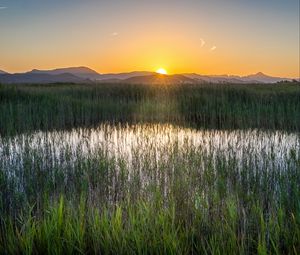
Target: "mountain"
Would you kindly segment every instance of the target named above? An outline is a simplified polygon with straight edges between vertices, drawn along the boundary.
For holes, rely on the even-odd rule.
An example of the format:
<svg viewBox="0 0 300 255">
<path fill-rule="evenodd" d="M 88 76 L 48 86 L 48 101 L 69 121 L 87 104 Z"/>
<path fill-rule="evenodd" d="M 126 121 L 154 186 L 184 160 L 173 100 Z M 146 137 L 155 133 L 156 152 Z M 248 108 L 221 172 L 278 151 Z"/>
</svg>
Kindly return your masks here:
<svg viewBox="0 0 300 255">
<path fill-rule="evenodd" d="M 198 83 L 220 83 L 243 84 L 266 83 L 276 83 L 282 81 L 292 81 L 288 78 L 272 77 L 260 72 L 258 73 L 246 76 L 226 75 L 204 75 L 193 73 L 189 73 L 170 75 L 162 75 L 154 72 L 142 71 L 138 71 L 122 73 L 116 73 L 100 74 L 90 68 L 81 66 L 82 67 L 75 67 L 61 68 L 50 70 L 40 70 L 34 69 L 31 71 L 23 73 L 10 74 L 0 70 L 0 82 L 3 83 L 88 83 L 92 82 L 109 83 L 114 83 L 153 84 L 175 84 Z"/>
<path fill-rule="evenodd" d="M 68 73 L 66 73 L 55 75 L 48 74 L 42 73 L 21 73 L 17 74 L 1 74 L 0 77 L 0 83 L 14 84 L 17 83 L 38 83 L 42 84 L 53 83 L 87 83 L 91 81 L 84 79 L 83 79 Z"/>
<path fill-rule="evenodd" d="M 94 80 L 122 80 L 138 76 L 144 76 L 154 74 L 156 74 L 152 72 L 142 71 L 138 71 L 122 73 L 116 73 L 100 74 L 93 70 L 87 67 L 76 67 L 62 68 L 51 70 L 40 70 L 34 69 L 27 73 L 34 74 L 47 74 L 56 75 L 65 73 L 69 73 L 81 78 L 89 79 Z"/>
<path fill-rule="evenodd" d="M 272 77 L 262 73 L 263 72 L 259 72 L 259 73 L 251 75 L 246 76 L 226 75 L 201 75 L 193 73 L 189 74 L 189 73 L 183 75 L 190 78 L 194 79 L 200 82 L 213 83 L 232 83 L 241 84 L 246 83 L 244 84 L 257 83 L 275 83 L 281 81 L 290 81 L 292 80 L 288 78 Z"/>
<path fill-rule="evenodd" d="M 218 75 L 201 75 L 193 73 L 191 74 L 188 73 L 183 75 L 189 78 L 193 79 L 199 83 L 238 83 L 236 84 L 244 83 L 244 81 L 240 79 L 241 78 L 236 76 Z"/>
<path fill-rule="evenodd" d="M 73 75 L 84 79 L 88 79 L 95 80 L 100 78 L 101 76 L 100 74 L 93 70 L 89 68 L 85 67 L 81 66 L 83 67 L 76 67 L 60 68 L 52 70 L 40 70 L 34 69 L 31 71 L 27 73 L 30 74 L 43 74 L 58 75 L 68 73 Z"/>
<path fill-rule="evenodd" d="M 274 83 L 285 80 L 291 81 L 292 80 L 287 78 L 273 77 L 269 76 L 261 72 L 258 72 L 258 73 L 242 77 L 244 81 L 249 81 L 254 80 L 261 83 Z"/>
<path fill-rule="evenodd" d="M 103 74 L 97 79 L 100 80 L 123 80 L 128 79 L 132 77 L 137 77 L 142 76 L 153 75 L 157 73 L 145 71 L 135 71 L 133 72 L 119 73 L 115 73 Z"/>
<path fill-rule="evenodd" d="M 174 75 L 167 75 L 157 74 L 153 74 L 151 75 L 141 76 L 137 76 L 122 80 L 122 83 L 139 84 L 188 84 L 195 83 L 197 82 L 193 79 L 178 74 Z"/>
</svg>

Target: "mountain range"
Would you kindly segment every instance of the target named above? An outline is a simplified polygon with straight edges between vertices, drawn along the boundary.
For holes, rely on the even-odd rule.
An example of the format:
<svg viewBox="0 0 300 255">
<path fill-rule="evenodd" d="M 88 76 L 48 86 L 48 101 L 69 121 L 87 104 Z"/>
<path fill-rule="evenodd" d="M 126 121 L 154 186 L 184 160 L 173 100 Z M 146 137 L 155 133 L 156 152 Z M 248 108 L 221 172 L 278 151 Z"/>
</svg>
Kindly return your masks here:
<svg viewBox="0 0 300 255">
<path fill-rule="evenodd" d="M 223 75 L 204 75 L 193 73 L 189 73 L 170 75 L 162 75 L 154 72 L 142 71 L 138 71 L 123 73 L 115 73 L 101 74 L 87 67 L 70 67 L 66 68 L 62 68 L 50 70 L 40 70 L 34 69 L 31 71 L 23 73 L 15 73 L 11 74 L 0 70 L 0 83 L 10 84 L 21 83 L 38 83 L 42 84 L 47 83 L 120 83 L 143 84 L 184 84 L 191 83 L 189 84 L 198 83 L 234 83 L 239 84 L 262 83 L 276 83 L 282 81 L 292 81 L 292 79 L 288 78 L 275 77 L 269 76 L 260 72 L 252 75 L 245 76 Z"/>
</svg>

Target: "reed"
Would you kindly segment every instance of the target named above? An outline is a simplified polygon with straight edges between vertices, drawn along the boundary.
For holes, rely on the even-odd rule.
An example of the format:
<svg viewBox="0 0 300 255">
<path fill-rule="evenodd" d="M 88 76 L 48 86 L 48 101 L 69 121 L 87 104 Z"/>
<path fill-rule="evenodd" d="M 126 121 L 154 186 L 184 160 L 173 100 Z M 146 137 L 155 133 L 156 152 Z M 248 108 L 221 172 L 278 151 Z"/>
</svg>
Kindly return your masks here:
<svg viewBox="0 0 300 255">
<path fill-rule="evenodd" d="M 104 121 L 130 123 L 150 122 L 155 123 L 171 123 L 201 128 L 234 129 L 260 128 L 264 129 L 300 131 L 300 88 L 299 83 L 283 83 L 271 85 L 238 85 L 222 84 L 155 86 L 151 85 L 102 84 L 86 85 L 57 84 L 49 85 L 0 85 L 0 133 L 4 135 L 37 130 L 70 129 L 74 127 L 86 127 L 95 126 Z"/>
<path fill-rule="evenodd" d="M 0 185 L 1 189 L 0 214 L 0 254 L 298 254 L 300 250 L 300 139 L 298 134 L 279 131 L 241 130 L 198 130 L 170 125 L 122 125 L 101 124 L 98 128 L 79 128 L 66 131 L 37 132 L 0 137 Z"/>
</svg>

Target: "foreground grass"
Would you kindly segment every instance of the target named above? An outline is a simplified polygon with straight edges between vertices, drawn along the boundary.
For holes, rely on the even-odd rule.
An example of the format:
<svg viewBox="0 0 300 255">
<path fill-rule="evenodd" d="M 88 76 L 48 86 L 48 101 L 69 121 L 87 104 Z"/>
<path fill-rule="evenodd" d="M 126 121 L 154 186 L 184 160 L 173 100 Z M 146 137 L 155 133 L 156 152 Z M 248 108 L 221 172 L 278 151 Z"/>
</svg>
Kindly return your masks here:
<svg viewBox="0 0 300 255">
<path fill-rule="evenodd" d="M 151 203 L 140 201 L 132 206 L 129 202 L 123 203 L 113 208 L 101 210 L 87 206 L 83 197 L 78 207 L 74 207 L 73 203 L 66 203 L 62 196 L 57 202 L 48 207 L 43 215 L 38 217 L 33 215 L 31 210 L 25 215 L 20 216 L 17 223 L 10 218 L 5 218 L 1 225 L 2 233 L 0 250 L 1 254 L 298 254 L 300 246 L 300 232 L 299 209 L 296 216 L 293 212 L 286 213 L 284 208 L 280 208 L 265 216 L 263 206 L 253 202 L 249 211 L 240 210 L 239 201 L 233 197 L 221 201 L 217 197 L 213 203 L 213 208 L 204 210 L 190 209 L 192 214 L 184 218 L 178 214 L 176 202 L 164 207 L 159 198 Z"/>
<path fill-rule="evenodd" d="M 23 135 L 11 138 L 5 137 L 1 140 L 0 153 L 0 185 L 1 189 L 0 214 L 0 253 L 5 254 L 188 254 L 300 254 L 300 165 L 299 136 L 280 132 L 228 131 L 205 131 L 199 134 L 192 130 L 183 130 L 179 128 L 159 126 L 118 126 L 104 125 L 97 130 L 81 129 L 70 132 L 49 132 Z M 226 140 L 227 147 L 221 149 Z"/>
<path fill-rule="evenodd" d="M 0 85 L 0 134 L 4 135 L 27 131 L 57 129 L 69 129 L 82 126 L 94 126 L 104 121 L 117 122 L 168 122 L 205 128 L 221 129 L 252 128 L 275 129 L 295 131 L 300 131 L 300 88 L 299 83 L 284 83 L 269 85 L 238 85 L 222 84 L 157 86 L 149 85 L 104 84 L 94 85 L 74 85 L 70 84 L 38 85 Z"/>
</svg>

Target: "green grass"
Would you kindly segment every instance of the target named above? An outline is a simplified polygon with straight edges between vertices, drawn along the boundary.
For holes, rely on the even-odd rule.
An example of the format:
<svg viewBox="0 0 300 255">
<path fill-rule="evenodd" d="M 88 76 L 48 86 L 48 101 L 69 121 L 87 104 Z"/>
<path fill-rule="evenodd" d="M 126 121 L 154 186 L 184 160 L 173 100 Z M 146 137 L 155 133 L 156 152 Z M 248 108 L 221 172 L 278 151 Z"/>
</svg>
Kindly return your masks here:
<svg viewBox="0 0 300 255">
<path fill-rule="evenodd" d="M 298 254 L 300 247 L 300 165 L 299 136 L 285 133 L 260 133 L 260 131 L 205 131 L 199 134 L 195 131 L 172 127 L 154 126 L 115 126 L 105 125 L 96 130 L 86 129 L 69 132 L 38 133 L 34 135 L 23 135 L 12 138 L 4 137 L 2 141 L 0 162 L 1 176 L 0 180 L 1 192 L 0 212 L 1 218 L 0 252 L 4 254 L 67 254 L 81 253 L 98 254 L 276 254 Z M 213 145 L 217 136 L 228 141 L 228 148 L 223 149 Z M 194 134 L 203 139 L 199 144 L 193 144 Z M 255 150 L 255 144 L 264 140 L 262 149 Z M 91 143 L 95 134 L 105 139 Z M 117 153 L 113 152 L 113 143 L 121 150 Z M 222 140 L 215 145 L 224 145 Z M 129 134 L 134 135 L 123 141 Z M 282 148 L 277 148 L 279 140 Z"/>
<path fill-rule="evenodd" d="M 300 85 L 287 83 L 271 85 L 197 85 L 145 86 L 119 84 L 87 85 L 0 85 L 0 254 L 300 254 Z M 177 126 L 148 124 L 153 123 L 173 123 Z M 187 129 L 183 127 L 192 127 L 201 129 Z"/>
<path fill-rule="evenodd" d="M 158 86 L 117 84 L 81 85 L 56 84 L 52 85 L 0 85 L 0 133 L 4 135 L 33 130 L 66 129 L 83 126 L 94 126 L 104 121 L 117 122 L 169 122 L 197 127 L 222 129 L 249 128 L 275 129 L 296 131 L 300 131 L 300 87 L 298 83 L 288 84 L 260 85 L 235 85 L 223 84 Z"/>
<path fill-rule="evenodd" d="M 299 250 L 300 227 L 293 214 L 285 214 L 282 208 L 265 217 L 260 205 L 253 203 L 249 212 L 238 212 L 239 207 L 235 199 L 227 199 L 223 201 L 215 201 L 215 206 L 219 205 L 219 213 L 211 213 L 195 210 L 193 215 L 189 221 L 181 220 L 176 216 L 176 205 L 171 204 L 168 208 L 164 208 L 160 204 L 148 203 L 141 201 L 132 205 L 126 203 L 109 210 L 105 209 L 99 210 L 89 207 L 83 202 L 77 207 L 64 201 L 62 196 L 58 202 L 47 209 L 43 216 L 38 218 L 30 215 L 21 216 L 17 225 L 8 218 L 4 227 L 5 235 L 1 252 L 5 254 L 297 254 Z"/>
</svg>

